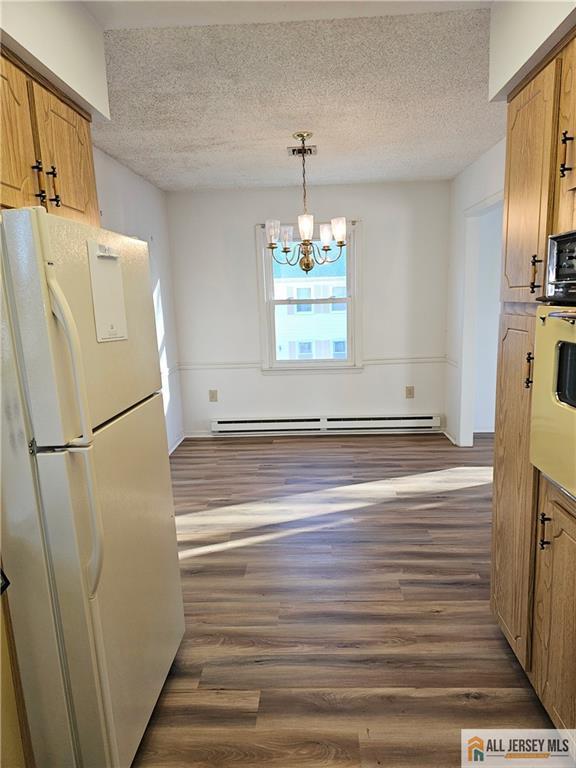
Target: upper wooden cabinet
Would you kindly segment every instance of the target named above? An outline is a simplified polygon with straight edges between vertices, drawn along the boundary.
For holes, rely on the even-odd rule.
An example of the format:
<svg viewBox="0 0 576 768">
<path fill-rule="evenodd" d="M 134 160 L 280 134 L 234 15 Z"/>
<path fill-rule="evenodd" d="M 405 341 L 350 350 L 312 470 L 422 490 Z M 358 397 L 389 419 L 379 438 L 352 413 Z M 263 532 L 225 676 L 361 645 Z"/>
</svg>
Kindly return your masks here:
<svg viewBox="0 0 576 768">
<path fill-rule="evenodd" d="M 26 75 L 4 57 L 0 58 L 1 100 L 1 124 L 0 147 L 1 154 L 0 171 L 0 193 L 2 205 L 9 207 L 19 207 L 39 205 L 40 201 L 36 195 L 39 191 L 38 180 L 32 167 L 35 163 L 35 152 L 32 128 L 27 79 Z"/>
<path fill-rule="evenodd" d="M 29 73 L 22 70 L 3 55 L 1 59 L 2 89 L 2 147 L 0 207 L 19 207 L 43 204 L 50 213 L 98 225 L 99 218 L 89 121 L 77 110 L 46 87 L 35 81 Z"/>
<path fill-rule="evenodd" d="M 32 82 L 34 108 L 38 135 L 39 153 L 43 165 L 47 196 L 47 208 L 50 213 L 99 225 L 99 216 L 89 123 L 74 110 L 36 82 Z"/>
<path fill-rule="evenodd" d="M 510 644 L 523 666 L 527 666 L 529 659 L 531 631 L 531 586 L 533 582 L 533 534 L 535 527 L 535 492 L 537 475 L 529 460 L 529 435 L 531 392 L 531 370 L 535 324 L 535 316 L 510 315 L 504 314 L 501 319 L 497 384 L 497 400 L 494 453 L 494 498 L 492 540 L 492 608 Z"/>
<path fill-rule="evenodd" d="M 549 63 L 509 104 L 508 118 L 503 240 L 503 270 L 502 301 L 531 301 L 541 294 L 546 260 L 547 239 L 552 227 L 554 184 L 556 168 L 557 109 L 561 67 L 560 58 Z"/>
<path fill-rule="evenodd" d="M 557 158 L 556 168 L 557 176 L 555 188 L 555 210 L 553 232 L 560 232 L 569 231 L 576 228 L 576 138 L 576 40 L 574 40 L 561 51 L 562 70 L 559 103 L 559 121 L 556 132 Z"/>
<path fill-rule="evenodd" d="M 540 517 L 538 539 L 543 543 L 538 547 L 534 620 L 534 636 L 532 681 L 555 725 L 560 728 L 576 729 L 576 503 L 545 479 L 541 483 L 539 502 Z"/>
</svg>

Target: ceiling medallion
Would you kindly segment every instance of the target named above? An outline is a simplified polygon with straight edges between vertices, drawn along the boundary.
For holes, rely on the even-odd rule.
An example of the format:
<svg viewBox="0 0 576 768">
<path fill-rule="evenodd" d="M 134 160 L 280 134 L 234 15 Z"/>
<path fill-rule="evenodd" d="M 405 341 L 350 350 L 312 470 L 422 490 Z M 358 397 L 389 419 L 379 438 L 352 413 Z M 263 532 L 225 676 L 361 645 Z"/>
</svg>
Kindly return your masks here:
<svg viewBox="0 0 576 768">
<path fill-rule="evenodd" d="M 306 141 L 312 137 L 312 132 L 304 131 L 293 134 L 294 138 L 300 141 L 301 145 L 295 153 L 301 156 L 302 162 L 303 214 L 298 216 L 298 227 L 301 241 L 293 244 L 293 226 L 281 224 L 280 220 L 267 220 L 265 226 L 267 246 L 276 262 L 281 265 L 295 266 L 297 263 L 305 273 L 310 272 L 315 265 L 320 265 L 336 262 L 341 256 L 346 243 L 346 217 L 333 218 L 330 223 L 320 223 L 319 230 L 321 247 L 313 242 L 314 226 L 314 216 L 307 211 L 306 160 L 309 150 L 306 146 Z M 335 240 L 338 251 L 334 259 L 329 256 L 332 252 L 332 244 Z M 282 242 L 281 254 L 276 255 L 276 250 Z"/>
</svg>

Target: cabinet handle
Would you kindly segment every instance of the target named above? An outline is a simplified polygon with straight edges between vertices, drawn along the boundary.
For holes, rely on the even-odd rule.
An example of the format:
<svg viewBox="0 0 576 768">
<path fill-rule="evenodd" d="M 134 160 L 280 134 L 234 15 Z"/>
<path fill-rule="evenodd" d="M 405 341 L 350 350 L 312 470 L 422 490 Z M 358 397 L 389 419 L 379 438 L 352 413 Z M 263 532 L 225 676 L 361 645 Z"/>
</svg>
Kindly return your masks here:
<svg viewBox="0 0 576 768">
<path fill-rule="evenodd" d="M 532 269 L 532 279 L 530 283 L 529 282 L 530 293 L 536 293 L 536 288 L 540 288 L 542 284 L 535 283 L 538 275 L 538 264 L 544 263 L 542 259 L 539 259 L 537 255 L 533 255 L 530 260 L 530 264 Z"/>
<path fill-rule="evenodd" d="M 539 546 L 540 550 L 544 550 L 546 547 L 551 545 L 551 541 L 545 538 L 546 534 L 546 523 L 551 522 L 552 518 L 546 515 L 545 512 L 541 512 L 539 516 L 539 520 L 542 527 L 542 536 L 539 541 Z"/>
<path fill-rule="evenodd" d="M 564 147 L 564 155 L 563 162 L 560 163 L 560 177 L 564 179 L 567 173 L 574 169 L 571 167 L 567 166 L 567 146 L 569 142 L 574 141 L 574 137 L 568 135 L 568 130 L 563 130 L 561 136 L 561 142 Z"/>
<path fill-rule="evenodd" d="M 39 199 L 40 205 L 45 205 L 47 199 L 47 195 L 45 190 L 42 185 L 42 181 L 43 165 L 41 159 L 36 159 L 35 163 L 30 168 L 36 172 L 38 183 L 38 192 L 34 196 Z"/>
<path fill-rule="evenodd" d="M 524 388 L 529 389 L 533 383 L 532 374 L 532 363 L 534 359 L 534 355 L 529 351 L 526 355 L 526 362 L 527 366 L 526 371 L 526 376 L 524 380 Z"/>
<path fill-rule="evenodd" d="M 52 176 L 53 197 L 48 198 L 50 202 L 54 204 L 54 206 L 58 208 L 61 207 L 61 198 L 57 192 L 56 183 L 55 179 L 57 178 L 58 174 L 56 166 L 51 165 L 51 169 L 45 172 L 46 176 Z"/>
</svg>

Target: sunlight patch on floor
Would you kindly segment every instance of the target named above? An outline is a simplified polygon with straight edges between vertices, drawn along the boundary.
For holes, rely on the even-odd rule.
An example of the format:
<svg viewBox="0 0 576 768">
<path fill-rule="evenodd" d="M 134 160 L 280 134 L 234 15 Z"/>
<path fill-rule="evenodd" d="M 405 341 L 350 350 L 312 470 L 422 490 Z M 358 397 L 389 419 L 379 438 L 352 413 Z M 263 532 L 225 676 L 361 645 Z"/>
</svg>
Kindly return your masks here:
<svg viewBox="0 0 576 768">
<path fill-rule="evenodd" d="M 355 522 L 354 518 L 351 517 L 322 524 L 306 526 L 251 536 L 243 538 L 196 547 L 186 550 L 179 551 L 179 560 L 184 560 L 194 557 L 221 552 L 243 547 L 256 545 L 279 539 L 318 531 L 330 528 L 332 529 Z"/>
<path fill-rule="evenodd" d="M 199 543 L 216 535 L 230 535 L 259 527 L 283 524 L 314 517 L 349 512 L 401 497 L 424 494 L 437 495 L 492 483 L 492 467 L 456 467 L 448 469 L 341 486 L 310 492 L 222 507 L 180 515 L 176 519 L 178 541 Z M 208 547 L 229 548 L 235 546 L 248 546 L 248 542 L 240 545 L 233 541 L 197 547 L 205 552 Z M 295 535 L 298 529 L 282 532 L 282 536 Z M 195 550 L 186 550 L 179 557 L 188 556 Z M 280 537 L 275 534 L 263 534 L 267 536 Z"/>
</svg>

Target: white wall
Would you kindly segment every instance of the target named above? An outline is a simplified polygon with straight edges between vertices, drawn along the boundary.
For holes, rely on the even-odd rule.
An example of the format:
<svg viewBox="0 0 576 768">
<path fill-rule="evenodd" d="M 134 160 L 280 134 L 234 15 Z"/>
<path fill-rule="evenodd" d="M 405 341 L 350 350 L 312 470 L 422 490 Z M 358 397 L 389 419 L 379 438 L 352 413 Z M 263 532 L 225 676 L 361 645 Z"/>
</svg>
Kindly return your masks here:
<svg viewBox="0 0 576 768">
<path fill-rule="evenodd" d="M 503 100 L 555 46 L 576 22 L 576 2 L 498 2 L 492 4 L 491 11 L 489 81 L 489 99 Z"/>
<path fill-rule="evenodd" d="M 313 373 L 262 373 L 255 236 L 255 225 L 270 217 L 293 222 L 301 208 L 299 188 L 172 193 L 168 197 L 185 434 L 207 433 L 211 417 L 299 416 L 310 414 L 365 414 L 444 413 L 444 390 L 446 301 L 446 275 L 449 247 L 449 182 L 407 183 L 315 187 L 310 189 L 310 206 L 319 221 L 338 214 L 362 221 L 361 267 L 362 293 L 362 321 L 361 340 L 364 362 L 363 370 Z M 415 400 L 404 399 L 404 386 L 412 384 L 416 390 Z M 210 388 L 219 389 L 219 403 L 208 403 L 208 392 Z"/>
<path fill-rule="evenodd" d="M 81 2 L 56 2 L 49 0 L 34 2 L 1 0 L 0 9 L 0 25 L 2 32 L 2 42 L 64 92 L 91 113 L 97 112 L 106 118 L 110 118 L 109 109 L 103 30 Z"/>
<path fill-rule="evenodd" d="M 494 431 L 496 393 L 496 383 L 500 300 L 502 237 L 502 223 L 503 205 L 499 204 L 477 217 L 478 249 L 478 259 L 476 283 L 475 374 L 475 404 L 474 433 Z"/>
<path fill-rule="evenodd" d="M 477 217 L 501 201 L 503 196 L 505 153 L 505 140 L 502 140 L 459 174 L 451 183 L 451 235 L 448 298 L 446 396 L 447 433 L 459 445 L 472 445 L 474 425 L 474 399 L 468 395 L 475 388 L 476 318 L 478 251 L 478 224 Z"/>
<path fill-rule="evenodd" d="M 103 152 L 94 148 L 94 158 L 102 227 L 147 241 L 149 246 L 162 379 L 162 387 L 169 445 L 172 450 L 182 440 L 182 412 L 179 380 L 177 367 L 178 359 L 175 325 L 166 194 Z"/>
</svg>

